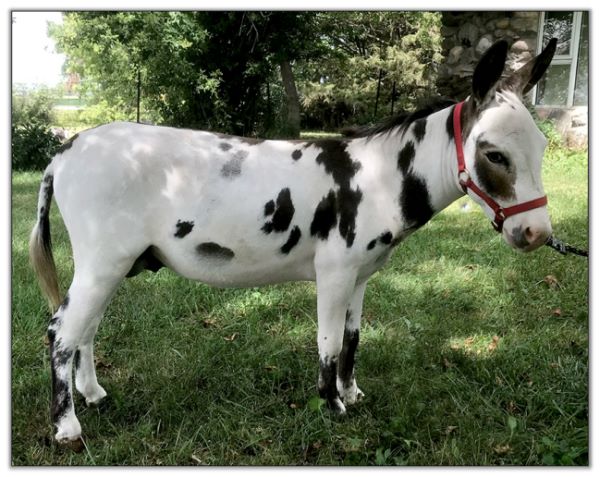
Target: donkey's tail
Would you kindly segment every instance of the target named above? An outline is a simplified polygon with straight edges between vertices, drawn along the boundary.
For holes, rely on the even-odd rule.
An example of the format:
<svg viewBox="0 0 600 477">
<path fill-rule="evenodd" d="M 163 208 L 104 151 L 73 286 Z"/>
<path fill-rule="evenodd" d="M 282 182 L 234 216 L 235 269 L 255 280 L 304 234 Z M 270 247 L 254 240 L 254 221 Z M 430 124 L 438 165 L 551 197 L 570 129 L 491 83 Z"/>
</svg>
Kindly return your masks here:
<svg viewBox="0 0 600 477">
<path fill-rule="evenodd" d="M 50 307 L 53 312 L 59 307 L 61 301 L 56 269 L 52 251 L 49 214 L 53 192 L 53 164 L 51 163 L 46 169 L 41 183 L 38 201 L 37 217 L 37 221 L 31 233 L 29 245 L 30 260 L 44 294 L 48 298 Z"/>
</svg>

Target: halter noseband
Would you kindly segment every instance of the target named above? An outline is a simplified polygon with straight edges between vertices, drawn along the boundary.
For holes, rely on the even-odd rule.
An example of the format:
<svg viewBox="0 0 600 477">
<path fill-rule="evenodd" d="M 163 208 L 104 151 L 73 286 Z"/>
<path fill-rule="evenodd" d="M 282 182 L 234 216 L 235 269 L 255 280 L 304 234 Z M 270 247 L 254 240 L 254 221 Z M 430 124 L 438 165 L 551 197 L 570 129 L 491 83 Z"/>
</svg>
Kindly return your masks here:
<svg viewBox="0 0 600 477">
<path fill-rule="evenodd" d="M 453 116 L 454 139 L 456 148 L 458 165 L 458 176 L 459 182 L 465 194 L 469 188 L 484 201 L 493 211 L 495 215 L 492 225 L 497 232 L 502 232 L 503 224 L 506 218 L 526 211 L 547 205 L 547 196 L 545 196 L 509 207 L 503 208 L 492 198 L 477 186 L 472 180 L 465 164 L 462 140 L 462 133 L 460 117 L 464 101 L 457 104 L 454 109 Z"/>
</svg>

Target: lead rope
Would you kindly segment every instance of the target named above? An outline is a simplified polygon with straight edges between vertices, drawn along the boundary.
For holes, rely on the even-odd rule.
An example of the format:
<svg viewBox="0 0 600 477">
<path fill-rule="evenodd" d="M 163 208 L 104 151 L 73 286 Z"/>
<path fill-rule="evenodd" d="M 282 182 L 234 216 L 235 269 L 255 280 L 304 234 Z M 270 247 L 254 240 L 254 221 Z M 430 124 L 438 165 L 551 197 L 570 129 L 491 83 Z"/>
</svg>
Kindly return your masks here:
<svg viewBox="0 0 600 477">
<path fill-rule="evenodd" d="M 579 249 L 570 245 L 565 243 L 559 239 L 551 235 L 546 242 L 545 245 L 550 247 L 563 255 L 570 253 L 581 256 L 588 257 L 588 250 Z"/>
</svg>

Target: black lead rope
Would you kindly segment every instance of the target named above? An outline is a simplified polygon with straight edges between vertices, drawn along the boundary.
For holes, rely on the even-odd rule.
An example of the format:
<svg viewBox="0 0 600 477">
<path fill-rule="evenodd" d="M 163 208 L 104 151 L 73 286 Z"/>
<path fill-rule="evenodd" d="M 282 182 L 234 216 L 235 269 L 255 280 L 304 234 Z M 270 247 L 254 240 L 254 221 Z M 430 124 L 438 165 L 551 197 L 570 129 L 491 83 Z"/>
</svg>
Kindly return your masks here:
<svg viewBox="0 0 600 477">
<path fill-rule="evenodd" d="M 588 257 L 588 251 L 576 248 L 563 242 L 559 239 L 551 235 L 546 242 L 545 245 L 549 246 L 563 255 L 570 253 L 586 257 Z"/>
</svg>

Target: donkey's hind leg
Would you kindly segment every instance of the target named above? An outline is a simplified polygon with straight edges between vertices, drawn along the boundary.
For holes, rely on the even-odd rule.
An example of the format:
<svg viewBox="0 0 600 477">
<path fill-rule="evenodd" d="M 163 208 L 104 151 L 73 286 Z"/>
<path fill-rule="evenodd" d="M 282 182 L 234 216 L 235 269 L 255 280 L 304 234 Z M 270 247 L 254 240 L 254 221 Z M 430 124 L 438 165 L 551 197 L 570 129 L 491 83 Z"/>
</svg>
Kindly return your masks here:
<svg viewBox="0 0 600 477">
<path fill-rule="evenodd" d="M 54 437 L 60 442 L 66 443 L 79 440 L 81 436 L 81 427 L 74 410 L 72 384 L 72 367 L 76 350 L 83 342 L 84 348 L 89 345 L 98 324 L 98 319 L 102 314 L 117 286 L 125 275 L 126 271 L 121 274 L 114 269 L 106 273 L 99 273 L 99 270 L 92 271 L 87 267 L 78 270 L 77 265 L 75 276 L 63 303 L 50 321 L 48 335 L 50 344 L 52 379 L 52 402 L 51 417 L 57 431 Z M 104 391 L 92 383 L 90 390 L 92 399 Z M 91 347 L 85 355 L 85 366 L 94 365 L 86 360 L 91 360 Z M 82 382 L 89 385 L 91 381 L 89 377 Z M 83 355 L 79 354 L 80 366 Z"/>
<path fill-rule="evenodd" d="M 85 398 L 87 406 L 96 405 L 106 396 L 106 392 L 99 384 L 97 380 L 93 350 L 93 341 L 102 317 L 102 314 L 92 319 L 81 340 L 74 357 L 75 377 L 76 390 Z"/>
</svg>

